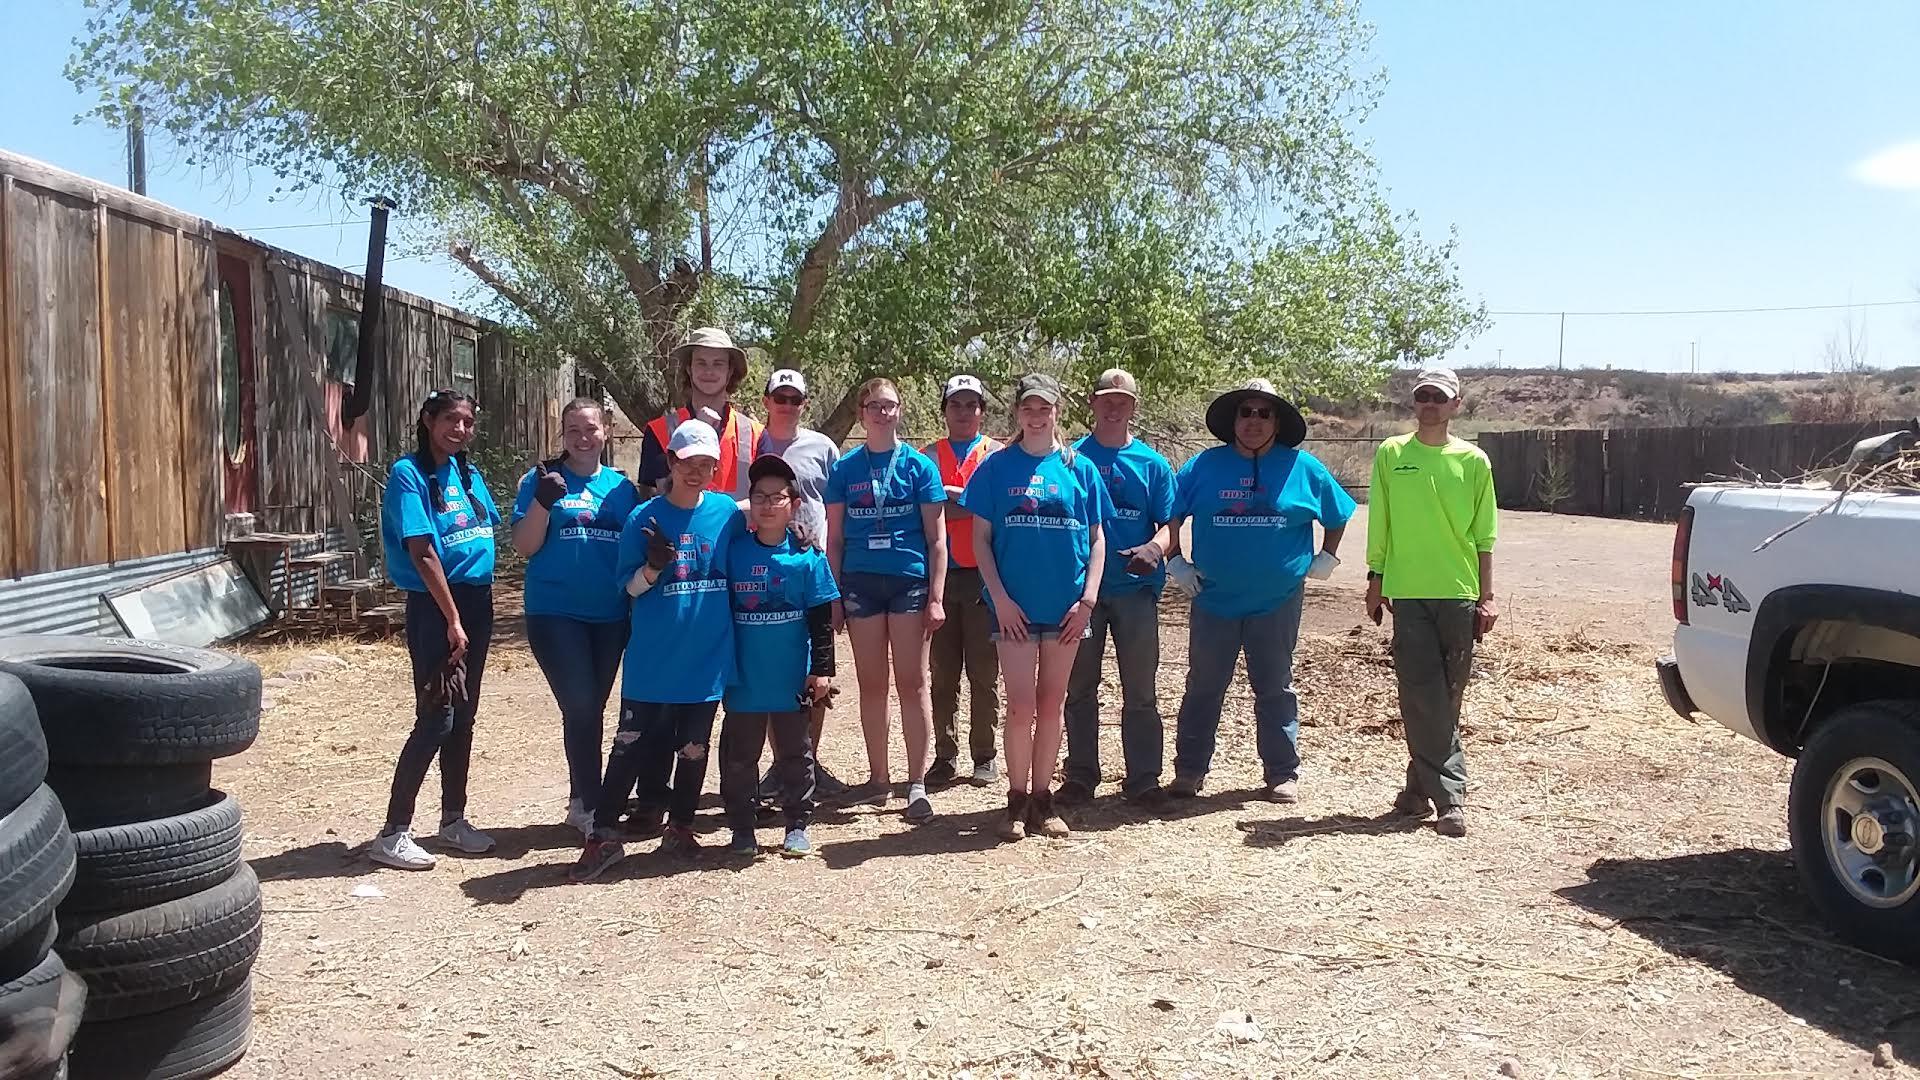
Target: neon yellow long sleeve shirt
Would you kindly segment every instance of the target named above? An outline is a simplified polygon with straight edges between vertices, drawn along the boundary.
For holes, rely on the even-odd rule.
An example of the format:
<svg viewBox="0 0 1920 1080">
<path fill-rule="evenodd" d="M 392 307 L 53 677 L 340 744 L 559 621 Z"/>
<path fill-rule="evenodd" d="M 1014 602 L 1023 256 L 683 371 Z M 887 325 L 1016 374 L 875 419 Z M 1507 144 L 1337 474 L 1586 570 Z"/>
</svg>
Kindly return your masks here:
<svg viewBox="0 0 1920 1080">
<path fill-rule="evenodd" d="M 1367 561 L 1369 570 L 1383 575 L 1382 592 L 1389 599 L 1480 599 L 1479 555 L 1494 548 L 1497 530 L 1497 509 L 1489 460 L 1477 446 L 1455 437 L 1442 447 L 1427 446 L 1411 433 L 1385 440 L 1376 453 L 1370 484 L 1367 514 Z"/>
</svg>

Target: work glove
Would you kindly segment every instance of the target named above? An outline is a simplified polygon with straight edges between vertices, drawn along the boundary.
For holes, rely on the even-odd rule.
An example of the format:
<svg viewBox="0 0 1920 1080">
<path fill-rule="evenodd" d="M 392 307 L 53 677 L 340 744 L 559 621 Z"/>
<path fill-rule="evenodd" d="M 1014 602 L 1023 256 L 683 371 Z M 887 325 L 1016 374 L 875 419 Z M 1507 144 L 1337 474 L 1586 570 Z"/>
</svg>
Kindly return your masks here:
<svg viewBox="0 0 1920 1080">
<path fill-rule="evenodd" d="M 678 552 L 674 544 L 660 533 L 656 525 L 650 523 L 643 527 L 643 533 L 647 538 L 647 549 L 646 560 L 648 567 L 658 572 L 663 572 L 677 560 Z"/>
<path fill-rule="evenodd" d="M 551 510 L 555 503 L 568 494 L 568 486 L 564 477 L 559 470 L 552 470 L 542 467 L 534 487 L 534 498 L 541 506 Z"/>
</svg>

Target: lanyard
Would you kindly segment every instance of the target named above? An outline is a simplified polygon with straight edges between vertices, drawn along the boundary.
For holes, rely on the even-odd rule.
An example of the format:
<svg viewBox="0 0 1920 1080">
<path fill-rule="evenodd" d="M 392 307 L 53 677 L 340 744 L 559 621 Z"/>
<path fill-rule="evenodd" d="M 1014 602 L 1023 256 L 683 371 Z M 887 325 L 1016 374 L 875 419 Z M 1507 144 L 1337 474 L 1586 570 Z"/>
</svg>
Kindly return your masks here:
<svg viewBox="0 0 1920 1080">
<path fill-rule="evenodd" d="M 876 477 L 872 470 L 871 461 L 872 451 L 866 451 L 871 490 L 875 507 L 876 528 L 884 529 L 884 512 L 886 496 L 890 489 L 903 449 L 901 445 L 897 444 L 892 451 L 884 473 Z"/>
</svg>

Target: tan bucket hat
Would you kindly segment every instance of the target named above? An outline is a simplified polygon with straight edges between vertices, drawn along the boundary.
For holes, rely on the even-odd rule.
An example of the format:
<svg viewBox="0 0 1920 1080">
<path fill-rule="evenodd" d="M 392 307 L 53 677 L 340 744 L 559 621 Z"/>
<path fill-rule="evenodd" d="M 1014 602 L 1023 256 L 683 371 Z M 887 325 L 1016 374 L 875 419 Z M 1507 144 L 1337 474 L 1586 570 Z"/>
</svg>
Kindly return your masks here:
<svg viewBox="0 0 1920 1080">
<path fill-rule="evenodd" d="M 692 349 L 696 347 L 711 348 L 727 352 L 730 358 L 732 370 L 731 383 L 736 385 L 745 377 L 747 370 L 747 359 L 745 351 L 736 345 L 725 330 L 717 327 L 701 327 L 691 331 L 687 339 L 672 351 L 669 358 L 676 364 L 687 364 Z"/>
</svg>

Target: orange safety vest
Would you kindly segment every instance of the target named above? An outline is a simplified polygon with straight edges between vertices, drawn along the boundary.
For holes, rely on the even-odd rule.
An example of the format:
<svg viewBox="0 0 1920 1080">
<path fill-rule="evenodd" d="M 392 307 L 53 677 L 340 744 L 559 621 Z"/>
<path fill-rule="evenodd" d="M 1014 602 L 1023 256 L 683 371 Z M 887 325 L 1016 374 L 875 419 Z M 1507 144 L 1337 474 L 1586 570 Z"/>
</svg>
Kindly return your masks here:
<svg viewBox="0 0 1920 1080">
<path fill-rule="evenodd" d="M 930 444 L 928 450 L 937 462 L 943 485 L 965 487 L 978 466 L 989 454 L 1001 448 L 993 439 L 982 436 L 963 460 L 957 458 L 950 440 L 942 438 Z M 973 517 L 969 515 L 945 517 L 950 561 L 954 566 L 972 568 L 978 565 L 973 542 Z"/>
<path fill-rule="evenodd" d="M 762 425 L 736 408 L 729 407 L 724 431 L 719 439 L 720 457 L 716 471 L 708 489 L 736 499 L 746 499 L 750 488 L 748 470 L 742 462 L 750 464 L 756 447 L 764 429 Z M 651 420 L 647 426 L 663 451 L 669 446 L 673 431 L 680 424 L 693 419 L 690 409 L 682 407 L 673 412 Z"/>
</svg>

